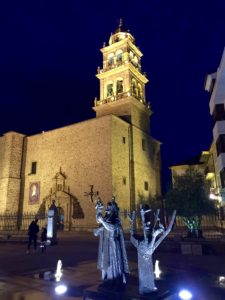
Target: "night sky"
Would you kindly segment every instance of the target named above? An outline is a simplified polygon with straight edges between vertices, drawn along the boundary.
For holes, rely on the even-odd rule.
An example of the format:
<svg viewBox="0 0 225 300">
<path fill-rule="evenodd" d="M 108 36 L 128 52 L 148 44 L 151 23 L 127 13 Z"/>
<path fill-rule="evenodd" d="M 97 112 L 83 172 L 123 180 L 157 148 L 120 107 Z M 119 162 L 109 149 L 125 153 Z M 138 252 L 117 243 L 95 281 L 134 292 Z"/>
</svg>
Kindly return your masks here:
<svg viewBox="0 0 225 300">
<path fill-rule="evenodd" d="M 95 117 L 92 109 L 94 97 L 99 98 L 99 82 L 95 75 L 98 66 L 102 67 L 102 57 L 99 50 L 104 42 L 108 42 L 111 33 L 116 29 L 119 18 L 123 18 L 124 26 L 131 32 L 144 55 L 142 62 L 142 70 L 147 72 L 149 82 L 147 86 L 147 101 L 150 101 L 154 113 L 151 118 L 152 136 L 162 142 L 163 181 L 165 186 L 168 167 L 197 154 L 202 150 L 207 150 L 212 140 L 211 118 L 209 114 L 209 103 L 210 95 L 204 91 L 205 78 L 207 73 L 215 72 L 219 64 L 225 44 L 225 0 L 182 0 L 104 1 L 77 1 L 73 0 L 59 1 L 20 1 L 5 1 L 0 4 L 0 104 L 0 135 L 11 130 L 29 135 L 67 125 Z"/>
</svg>

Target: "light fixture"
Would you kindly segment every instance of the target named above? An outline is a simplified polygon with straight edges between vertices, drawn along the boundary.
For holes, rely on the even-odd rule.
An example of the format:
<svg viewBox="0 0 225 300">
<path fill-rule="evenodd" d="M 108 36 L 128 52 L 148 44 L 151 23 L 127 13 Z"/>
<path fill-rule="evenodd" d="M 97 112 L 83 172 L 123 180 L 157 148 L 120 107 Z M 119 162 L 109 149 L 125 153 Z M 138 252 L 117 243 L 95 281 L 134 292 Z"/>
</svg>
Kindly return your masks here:
<svg viewBox="0 0 225 300">
<path fill-rule="evenodd" d="M 157 259 L 155 262 L 155 271 L 154 269 L 155 278 L 158 279 L 160 278 L 161 271 L 159 267 L 159 262 Z"/>
<path fill-rule="evenodd" d="M 188 300 L 192 299 L 192 295 L 190 291 L 183 289 L 185 290 L 181 290 L 178 295 L 180 299 L 184 300 Z"/>
<path fill-rule="evenodd" d="M 56 273 L 55 274 L 56 282 L 59 282 L 61 279 L 63 274 L 62 271 L 62 261 L 60 260 L 58 260 L 57 265 Z"/>
<path fill-rule="evenodd" d="M 59 284 L 61 285 L 57 285 L 55 288 L 55 290 L 56 294 L 60 295 L 64 294 L 67 290 L 67 286 L 63 284 Z"/>
</svg>

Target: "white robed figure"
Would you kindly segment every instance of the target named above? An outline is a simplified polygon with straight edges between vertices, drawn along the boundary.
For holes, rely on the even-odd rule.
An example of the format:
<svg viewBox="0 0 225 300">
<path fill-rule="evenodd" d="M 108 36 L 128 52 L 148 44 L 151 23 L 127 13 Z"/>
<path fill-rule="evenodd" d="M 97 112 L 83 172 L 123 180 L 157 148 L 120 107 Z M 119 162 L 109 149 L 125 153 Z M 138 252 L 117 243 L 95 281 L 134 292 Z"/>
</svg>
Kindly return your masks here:
<svg viewBox="0 0 225 300">
<path fill-rule="evenodd" d="M 102 224 L 99 228 L 94 230 L 94 235 L 99 237 L 99 241 L 98 260 L 97 267 L 102 273 L 102 280 L 108 280 L 117 281 L 123 284 L 126 284 L 126 279 L 125 274 L 129 272 L 127 255 L 124 240 L 123 231 L 120 220 L 119 215 L 119 209 L 116 203 L 114 197 L 107 205 L 106 212 L 104 218 L 102 215 L 103 205 L 101 199 L 99 198 L 96 205 L 96 217 L 97 223 Z"/>
</svg>

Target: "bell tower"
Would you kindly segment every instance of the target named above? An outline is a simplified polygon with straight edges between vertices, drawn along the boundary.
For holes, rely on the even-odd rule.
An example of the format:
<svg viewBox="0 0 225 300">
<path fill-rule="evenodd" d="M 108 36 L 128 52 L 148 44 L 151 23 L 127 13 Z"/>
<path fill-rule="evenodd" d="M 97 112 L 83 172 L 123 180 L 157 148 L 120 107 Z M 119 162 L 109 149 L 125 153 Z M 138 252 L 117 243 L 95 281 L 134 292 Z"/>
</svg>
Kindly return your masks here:
<svg viewBox="0 0 225 300">
<path fill-rule="evenodd" d="M 100 99 L 95 98 L 93 108 L 96 113 L 96 117 L 100 117 L 109 114 L 113 114 L 122 118 L 145 132 L 150 134 L 150 118 L 151 113 L 150 104 L 146 102 L 145 85 L 148 81 L 146 74 L 141 71 L 141 58 L 143 55 L 139 49 L 135 44 L 135 39 L 128 31 L 124 30 L 122 20 L 120 18 L 119 26 L 111 36 L 108 45 L 104 44 L 101 50 L 103 57 L 103 68 L 98 67 L 96 76 L 100 81 Z"/>
</svg>

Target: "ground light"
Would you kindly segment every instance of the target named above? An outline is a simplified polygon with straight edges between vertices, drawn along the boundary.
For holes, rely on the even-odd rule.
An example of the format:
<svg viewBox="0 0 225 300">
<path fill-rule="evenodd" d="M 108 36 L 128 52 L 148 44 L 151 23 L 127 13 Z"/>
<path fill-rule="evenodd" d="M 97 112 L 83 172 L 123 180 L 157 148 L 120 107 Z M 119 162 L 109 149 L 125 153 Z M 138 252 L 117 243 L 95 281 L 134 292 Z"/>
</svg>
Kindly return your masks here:
<svg viewBox="0 0 225 300">
<path fill-rule="evenodd" d="M 158 279 L 160 278 L 161 271 L 159 267 L 159 262 L 160 261 L 156 260 L 155 265 L 155 271 L 154 269 L 155 278 Z"/>
<path fill-rule="evenodd" d="M 60 284 L 56 286 L 55 289 L 56 294 L 60 295 L 64 294 L 67 290 L 67 286 L 63 284 Z"/>
<path fill-rule="evenodd" d="M 192 293 L 190 291 L 186 290 L 182 290 L 178 293 L 179 299 L 184 300 L 188 300 L 192 299 Z"/>
</svg>

